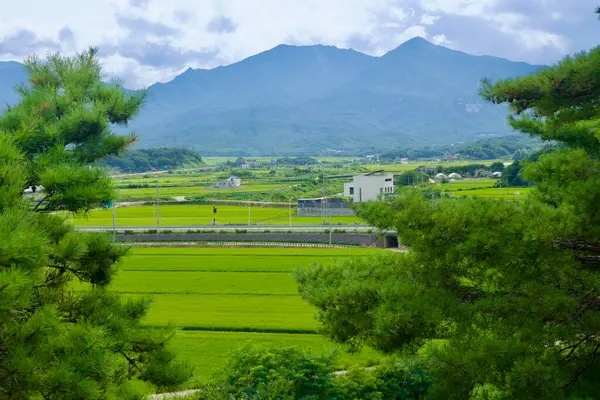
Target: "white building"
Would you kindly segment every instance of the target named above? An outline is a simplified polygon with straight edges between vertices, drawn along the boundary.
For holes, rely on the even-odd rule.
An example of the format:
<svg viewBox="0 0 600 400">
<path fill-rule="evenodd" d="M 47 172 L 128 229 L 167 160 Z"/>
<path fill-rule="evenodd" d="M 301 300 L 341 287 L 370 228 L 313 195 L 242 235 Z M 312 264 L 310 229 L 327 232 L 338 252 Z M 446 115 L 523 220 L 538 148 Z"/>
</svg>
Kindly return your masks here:
<svg viewBox="0 0 600 400">
<path fill-rule="evenodd" d="M 241 179 L 235 176 L 231 176 L 226 180 L 222 181 L 218 181 L 213 184 L 213 188 L 239 188 L 241 185 Z"/>
<path fill-rule="evenodd" d="M 369 175 L 357 175 L 353 177 L 353 183 L 344 183 L 344 196 L 348 197 L 352 197 L 354 202 L 361 202 L 376 201 L 380 195 L 394 194 L 393 174 L 371 174 Z"/>
</svg>

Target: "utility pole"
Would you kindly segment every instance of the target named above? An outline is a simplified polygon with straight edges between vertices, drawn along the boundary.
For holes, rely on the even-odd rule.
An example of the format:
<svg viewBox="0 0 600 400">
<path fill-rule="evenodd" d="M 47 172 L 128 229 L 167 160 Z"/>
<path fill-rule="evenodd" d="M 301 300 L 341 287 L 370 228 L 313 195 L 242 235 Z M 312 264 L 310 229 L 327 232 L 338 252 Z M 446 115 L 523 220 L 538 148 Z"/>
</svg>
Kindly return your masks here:
<svg viewBox="0 0 600 400">
<path fill-rule="evenodd" d="M 500 191 L 501 199 L 503 195 L 502 188 L 502 176 L 500 179 Z"/>
<path fill-rule="evenodd" d="M 291 202 L 291 198 L 288 199 L 289 217 L 289 227 L 291 230 L 292 226 L 292 217 Z"/>
<path fill-rule="evenodd" d="M 251 207 L 249 202 L 248 205 L 248 226 L 251 226 Z"/>
<path fill-rule="evenodd" d="M 159 184 L 159 178 L 157 178 L 156 185 L 156 206 L 157 230 L 157 234 L 159 233 L 160 227 L 160 203 Z"/>
<path fill-rule="evenodd" d="M 114 201 L 112 203 L 112 217 L 113 227 L 113 231 L 112 240 L 114 244 L 116 240 L 116 211 Z"/>
</svg>

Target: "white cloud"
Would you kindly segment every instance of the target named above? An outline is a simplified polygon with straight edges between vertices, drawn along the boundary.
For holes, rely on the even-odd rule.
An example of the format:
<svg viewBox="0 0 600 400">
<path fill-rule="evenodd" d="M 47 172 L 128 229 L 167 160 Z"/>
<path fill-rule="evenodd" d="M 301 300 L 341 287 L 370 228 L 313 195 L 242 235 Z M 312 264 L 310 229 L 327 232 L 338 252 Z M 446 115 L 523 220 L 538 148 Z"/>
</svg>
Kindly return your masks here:
<svg viewBox="0 0 600 400">
<path fill-rule="evenodd" d="M 432 43 L 448 47 L 451 43 L 446 37 L 444 34 L 440 34 L 432 37 Z"/>
<path fill-rule="evenodd" d="M 514 38 L 518 39 L 514 54 L 544 48 L 567 52 L 570 43 L 567 37 L 536 24 L 541 20 L 566 22 L 571 15 L 565 9 L 553 7 L 554 14 L 528 16 L 519 11 L 519 1 L 511 0 L 513 6 L 501 9 L 509 0 L 170 0 L 56 0 L 50 1 L 32 0 L 4 1 L 0 15 L 0 59 L 21 59 L 25 54 L 8 54 L 2 51 L 3 38 L 14 36 L 16 32 L 26 32 L 29 42 L 23 48 L 41 53 L 58 48 L 66 52 L 80 51 L 91 45 L 100 45 L 107 53 L 104 62 L 107 73 L 123 75 L 132 86 L 167 80 L 188 67 L 205 68 L 231 63 L 281 44 L 310 44 L 319 43 L 341 47 L 350 47 L 374 55 L 380 55 L 415 36 L 421 36 L 443 45 L 464 45 L 451 31 L 439 30 L 454 19 L 461 19 L 460 29 L 469 30 L 468 22 L 484 23 L 507 38 L 507 47 L 514 46 Z M 486 40 L 477 32 L 472 32 L 472 42 Z M 542 6 L 550 0 L 521 0 Z M 10 44 L 11 49 L 20 48 L 14 40 Z M 63 41 L 59 43 L 59 34 L 62 30 Z"/>
<path fill-rule="evenodd" d="M 442 17 L 438 16 L 431 15 L 425 14 L 423 14 L 421 17 L 421 24 L 426 25 L 432 25 L 438 20 Z"/>
</svg>

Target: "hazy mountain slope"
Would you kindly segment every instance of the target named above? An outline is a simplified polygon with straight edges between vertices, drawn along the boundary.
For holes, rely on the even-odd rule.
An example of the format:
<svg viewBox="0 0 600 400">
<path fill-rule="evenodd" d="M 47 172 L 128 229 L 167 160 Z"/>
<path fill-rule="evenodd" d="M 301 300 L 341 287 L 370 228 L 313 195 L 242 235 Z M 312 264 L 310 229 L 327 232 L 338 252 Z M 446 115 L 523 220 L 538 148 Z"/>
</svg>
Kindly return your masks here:
<svg viewBox="0 0 600 400">
<path fill-rule="evenodd" d="M 308 154 L 330 150 L 343 150 L 349 152 L 387 150 L 404 146 L 439 145 L 477 139 L 481 133 L 500 135 L 511 133 L 506 123 L 506 108 L 493 106 L 482 101 L 478 93 L 481 78 L 488 77 L 493 80 L 529 74 L 541 67 L 487 56 L 475 56 L 438 46 L 416 37 L 381 57 L 373 57 L 353 51 L 327 46 L 295 46 L 281 45 L 231 65 L 208 70 L 188 70 L 170 82 L 152 85 L 148 91 L 148 104 L 131 126 L 140 138 L 139 147 L 186 146 L 207 154 Z M 0 101 L 6 97 L 0 85 Z M 4 74 L 0 69 L 0 83 L 5 80 Z"/>
<path fill-rule="evenodd" d="M 27 73 L 25 68 L 22 64 L 15 62 L 0 62 L 0 108 L 1 110 L 5 109 L 7 104 L 13 104 L 19 100 L 19 95 L 15 92 L 14 87 L 18 84 L 26 83 L 27 79 Z"/>
</svg>

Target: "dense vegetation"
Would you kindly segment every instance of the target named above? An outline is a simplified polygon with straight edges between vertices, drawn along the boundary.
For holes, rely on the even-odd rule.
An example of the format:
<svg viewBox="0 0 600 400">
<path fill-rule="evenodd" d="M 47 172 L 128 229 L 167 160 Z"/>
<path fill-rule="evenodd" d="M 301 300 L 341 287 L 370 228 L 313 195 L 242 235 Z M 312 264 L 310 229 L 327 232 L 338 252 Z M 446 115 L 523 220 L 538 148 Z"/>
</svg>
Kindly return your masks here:
<svg viewBox="0 0 600 400">
<path fill-rule="evenodd" d="M 185 167 L 195 167 L 203 165 L 202 158 L 198 153 L 192 150 L 180 148 L 156 148 L 152 149 L 129 150 L 121 155 L 112 155 L 104 158 L 97 164 L 117 169 L 122 172 L 136 173 L 162 169 L 171 169 Z"/>
<path fill-rule="evenodd" d="M 362 211 L 363 217 L 380 228 L 396 230 L 403 244 L 410 247 L 410 254 L 377 257 L 370 260 L 354 260 L 343 265 L 318 267 L 297 273 L 304 298 L 319 309 L 318 317 L 326 334 L 334 340 L 357 346 L 367 344 L 387 352 L 414 352 L 435 338 L 444 339 L 444 345 L 428 350 L 427 366 L 435 381 L 427 395 L 427 399 L 518 399 L 595 398 L 600 390 L 600 272 L 600 143 L 598 102 L 600 98 L 600 47 L 566 59 L 557 65 L 527 77 L 490 83 L 484 80 L 482 96 L 495 104 L 508 103 L 512 112 L 509 122 L 513 128 L 537 138 L 562 144 L 523 166 L 522 176 L 536 186 L 531 197 L 519 202 L 462 198 L 424 199 L 419 191 L 408 189 L 386 203 L 368 204 Z"/>
<path fill-rule="evenodd" d="M 384 153 L 380 157 L 381 162 L 390 162 L 399 158 L 420 159 L 426 159 L 437 158 L 442 159 L 448 156 L 456 156 L 460 159 L 465 160 L 482 160 L 523 158 L 533 151 L 541 146 L 540 142 L 526 137 L 514 136 L 509 139 L 505 137 L 481 140 L 476 142 L 434 147 L 425 147 L 402 149 Z"/>
<path fill-rule="evenodd" d="M 144 98 L 143 94 L 127 96 L 120 87 L 103 85 L 100 80 L 102 73 L 95 48 L 71 58 L 54 55 L 43 61 L 34 57 L 25 62 L 29 75 L 29 87 L 20 87 L 21 102 L 7 110 L 0 118 L 0 399 L 143 399 L 148 390 L 175 388 L 190 377 L 191 369 L 175 360 L 166 347 L 170 334 L 170 329 L 148 329 L 139 324 L 150 304 L 146 299 L 123 299 L 104 290 L 115 274 L 117 264 L 127 251 L 125 247 L 114 246 L 107 236 L 79 232 L 66 225 L 63 218 L 52 213 L 63 210 L 84 214 L 113 196 L 110 181 L 102 169 L 87 166 L 104 156 L 120 154 L 134 139 L 111 133 L 110 124 L 126 125 L 138 111 Z M 36 202 L 23 196 L 24 188 L 31 185 L 43 185 L 43 198 Z M 89 283 L 90 289 L 74 294 L 71 285 L 77 282 Z"/>
<path fill-rule="evenodd" d="M 372 372 L 358 367 L 336 377 L 332 356 L 315 357 L 296 347 L 287 347 L 245 346 L 233 353 L 225 371 L 225 379 L 214 384 L 203 387 L 198 395 L 198 399 L 207 400 L 247 399 L 264 400 L 272 399 L 293 400 L 408 400 L 422 397 L 431 385 L 431 377 L 418 367 L 411 367 L 400 361 L 389 361 L 379 366 Z"/>
</svg>

